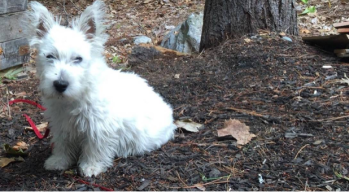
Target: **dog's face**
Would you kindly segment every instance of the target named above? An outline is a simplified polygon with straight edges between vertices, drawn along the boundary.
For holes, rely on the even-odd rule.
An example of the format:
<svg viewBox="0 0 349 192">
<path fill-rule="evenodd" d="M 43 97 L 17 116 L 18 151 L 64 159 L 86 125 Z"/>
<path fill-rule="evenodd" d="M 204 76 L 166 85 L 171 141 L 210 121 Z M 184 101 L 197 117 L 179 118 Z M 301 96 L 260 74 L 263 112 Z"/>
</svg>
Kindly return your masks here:
<svg viewBox="0 0 349 192">
<path fill-rule="evenodd" d="M 96 61 L 103 59 L 102 55 L 103 45 L 107 39 L 107 35 L 104 32 L 103 22 L 104 14 L 104 4 L 100 1 L 95 1 L 95 3 L 87 8 L 80 17 L 73 20 L 71 26 L 67 27 L 59 25 L 60 19 L 54 17 L 44 6 L 37 2 L 31 2 L 32 11 L 28 13 L 28 17 L 31 21 L 32 28 L 36 31 L 36 36 L 32 39 L 31 44 L 37 46 L 38 50 L 37 63 L 37 74 L 40 79 L 40 89 L 44 97 L 51 98 L 56 98 L 74 100 L 78 100 L 88 91 L 90 83 L 94 79 L 89 77 L 92 70 L 99 67 L 93 65 L 102 65 L 105 63 Z"/>
</svg>

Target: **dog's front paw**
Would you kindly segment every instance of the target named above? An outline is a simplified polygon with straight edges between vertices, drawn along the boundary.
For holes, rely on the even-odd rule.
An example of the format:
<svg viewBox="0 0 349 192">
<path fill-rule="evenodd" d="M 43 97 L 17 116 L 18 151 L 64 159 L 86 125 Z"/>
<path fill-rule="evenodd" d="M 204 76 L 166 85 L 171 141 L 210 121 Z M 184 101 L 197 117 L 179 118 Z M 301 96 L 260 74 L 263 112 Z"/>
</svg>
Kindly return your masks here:
<svg viewBox="0 0 349 192">
<path fill-rule="evenodd" d="M 47 170 L 64 170 L 68 168 L 69 168 L 70 164 L 70 160 L 61 156 L 56 155 L 52 155 L 45 161 L 44 168 Z"/>
<path fill-rule="evenodd" d="M 92 177 L 93 175 L 96 176 L 101 173 L 105 171 L 106 171 L 106 167 L 102 165 L 99 163 L 80 163 L 79 166 L 80 175 L 81 173 L 83 176 Z"/>
</svg>

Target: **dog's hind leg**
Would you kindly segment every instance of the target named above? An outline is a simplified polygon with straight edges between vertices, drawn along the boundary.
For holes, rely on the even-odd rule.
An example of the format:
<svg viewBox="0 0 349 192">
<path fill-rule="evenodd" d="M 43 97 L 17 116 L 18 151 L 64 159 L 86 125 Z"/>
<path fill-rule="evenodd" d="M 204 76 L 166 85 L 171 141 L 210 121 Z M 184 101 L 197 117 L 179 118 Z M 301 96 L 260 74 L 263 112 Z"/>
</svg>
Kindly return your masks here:
<svg viewBox="0 0 349 192">
<path fill-rule="evenodd" d="M 63 137 L 62 135 L 57 135 L 59 136 L 53 136 L 51 142 L 54 143 L 52 153 L 52 155 L 46 160 L 44 165 L 45 169 L 50 170 L 64 170 L 68 168 L 74 163 L 76 162 L 78 152 L 77 151 L 77 147 L 79 146 L 75 146 L 76 144 L 68 139 Z"/>
</svg>

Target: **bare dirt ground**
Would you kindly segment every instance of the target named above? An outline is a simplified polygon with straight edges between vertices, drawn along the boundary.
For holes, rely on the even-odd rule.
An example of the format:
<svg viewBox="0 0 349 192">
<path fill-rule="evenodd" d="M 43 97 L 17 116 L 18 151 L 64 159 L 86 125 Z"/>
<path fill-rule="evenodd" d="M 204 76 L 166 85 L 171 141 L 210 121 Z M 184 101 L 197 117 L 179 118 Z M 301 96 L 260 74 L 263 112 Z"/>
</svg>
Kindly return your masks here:
<svg viewBox="0 0 349 192">
<path fill-rule="evenodd" d="M 49 139 L 38 140 L 33 132 L 24 129 L 28 124 L 22 116 L 25 112 L 38 124 L 45 121 L 40 110 L 27 104 L 15 104 L 8 110 L 6 103 L 11 99 L 24 98 L 40 103 L 40 94 L 37 90 L 38 81 L 35 77 L 34 71 L 28 72 L 29 78 L 17 80 L 5 80 L 0 87 L 1 98 L 0 127 L 0 145 L 8 144 L 12 146 L 21 141 L 29 144 L 24 161 L 12 163 L 0 170 L 0 190 L 100 190 L 106 188 L 117 190 L 317 190 L 349 190 L 349 139 L 348 122 L 349 84 L 344 75 L 349 73 L 349 62 L 340 60 L 332 54 L 304 44 L 299 37 L 291 37 L 293 42 L 282 40 L 278 35 L 271 33 L 244 37 L 227 41 L 218 47 L 207 50 L 201 54 L 181 57 L 166 56 L 133 65 L 125 71 L 134 71 L 143 77 L 173 106 L 175 119 L 190 119 L 205 126 L 198 133 L 191 133 L 179 128 L 174 140 L 168 143 L 158 150 L 146 155 L 115 159 L 114 167 L 96 178 L 83 178 L 76 174 L 76 167 L 64 172 L 43 170 L 44 160 L 50 155 Z M 155 43 L 160 41 L 166 31 L 166 26 L 177 25 L 191 12 L 202 10 L 204 1 L 136 1 L 132 3 L 121 1 L 108 1 L 110 16 L 115 21 L 109 31 L 111 38 L 107 44 L 106 55 L 109 64 L 113 67 L 120 67 L 111 60 L 116 55 L 120 56 L 123 64 L 127 63 L 129 54 L 133 46 L 131 37 L 142 34 L 150 36 Z M 233 138 L 219 138 L 216 131 L 224 127 L 224 122 L 230 119 L 236 119 L 246 124 L 257 137 L 240 148 Z M 336 1 L 331 1 L 331 9 L 325 6 L 328 1 L 321 1 L 322 7 L 318 7 L 318 14 L 327 18 L 332 19 L 341 17 L 331 13 L 347 14 L 347 5 Z M 78 14 L 90 1 L 66 1 L 65 11 L 71 15 Z M 41 1 L 56 13 L 62 13 L 62 1 Z M 300 22 L 300 29 L 307 24 L 311 33 L 318 33 L 316 26 Z M 99 185 L 82 184 L 81 180 Z M 124 43 L 119 43 L 122 38 L 129 39 Z M 5 156 L 4 150 L 0 149 L 1 156 Z M 29 65 L 35 65 L 33 59 Z"/>
</svg>

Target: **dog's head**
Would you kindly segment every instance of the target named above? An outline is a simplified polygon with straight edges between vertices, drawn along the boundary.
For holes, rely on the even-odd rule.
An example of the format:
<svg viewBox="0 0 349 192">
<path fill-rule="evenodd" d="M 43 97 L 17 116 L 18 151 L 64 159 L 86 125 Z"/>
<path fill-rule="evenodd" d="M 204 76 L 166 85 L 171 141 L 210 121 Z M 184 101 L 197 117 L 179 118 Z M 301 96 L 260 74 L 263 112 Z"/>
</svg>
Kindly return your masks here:
<svg viewBox="0 0 349 192">
<path fill-rule="evenodd" d="M 94 79 L 90 75 L 94 73 L 96 69 L 105 67 L 102 54 L 103 50 L 103 46 L 108 37 L 105 32 L 104 18 L 105 16 L 105 6 L 102 1 L 98 0 L 84 10 L 81 16 L 74 19 L 68 27 L 60 25 L 60 18 L 53 16 L 42 4 L 35 2 L 30 2 L 31 11 L 28 11 L 27 17 L 30 21 L 29 28 L 30 31 L 35 31 L 35 36 L 31 39 L 30 44 L 38 48 L 37 65 L 37 74 L 40 79 L 40 89 L 44 97 L 49 97 L 66 98 L 72 100 L 79 100 L 88 90 L 90 85 Z"/>
</svg>

